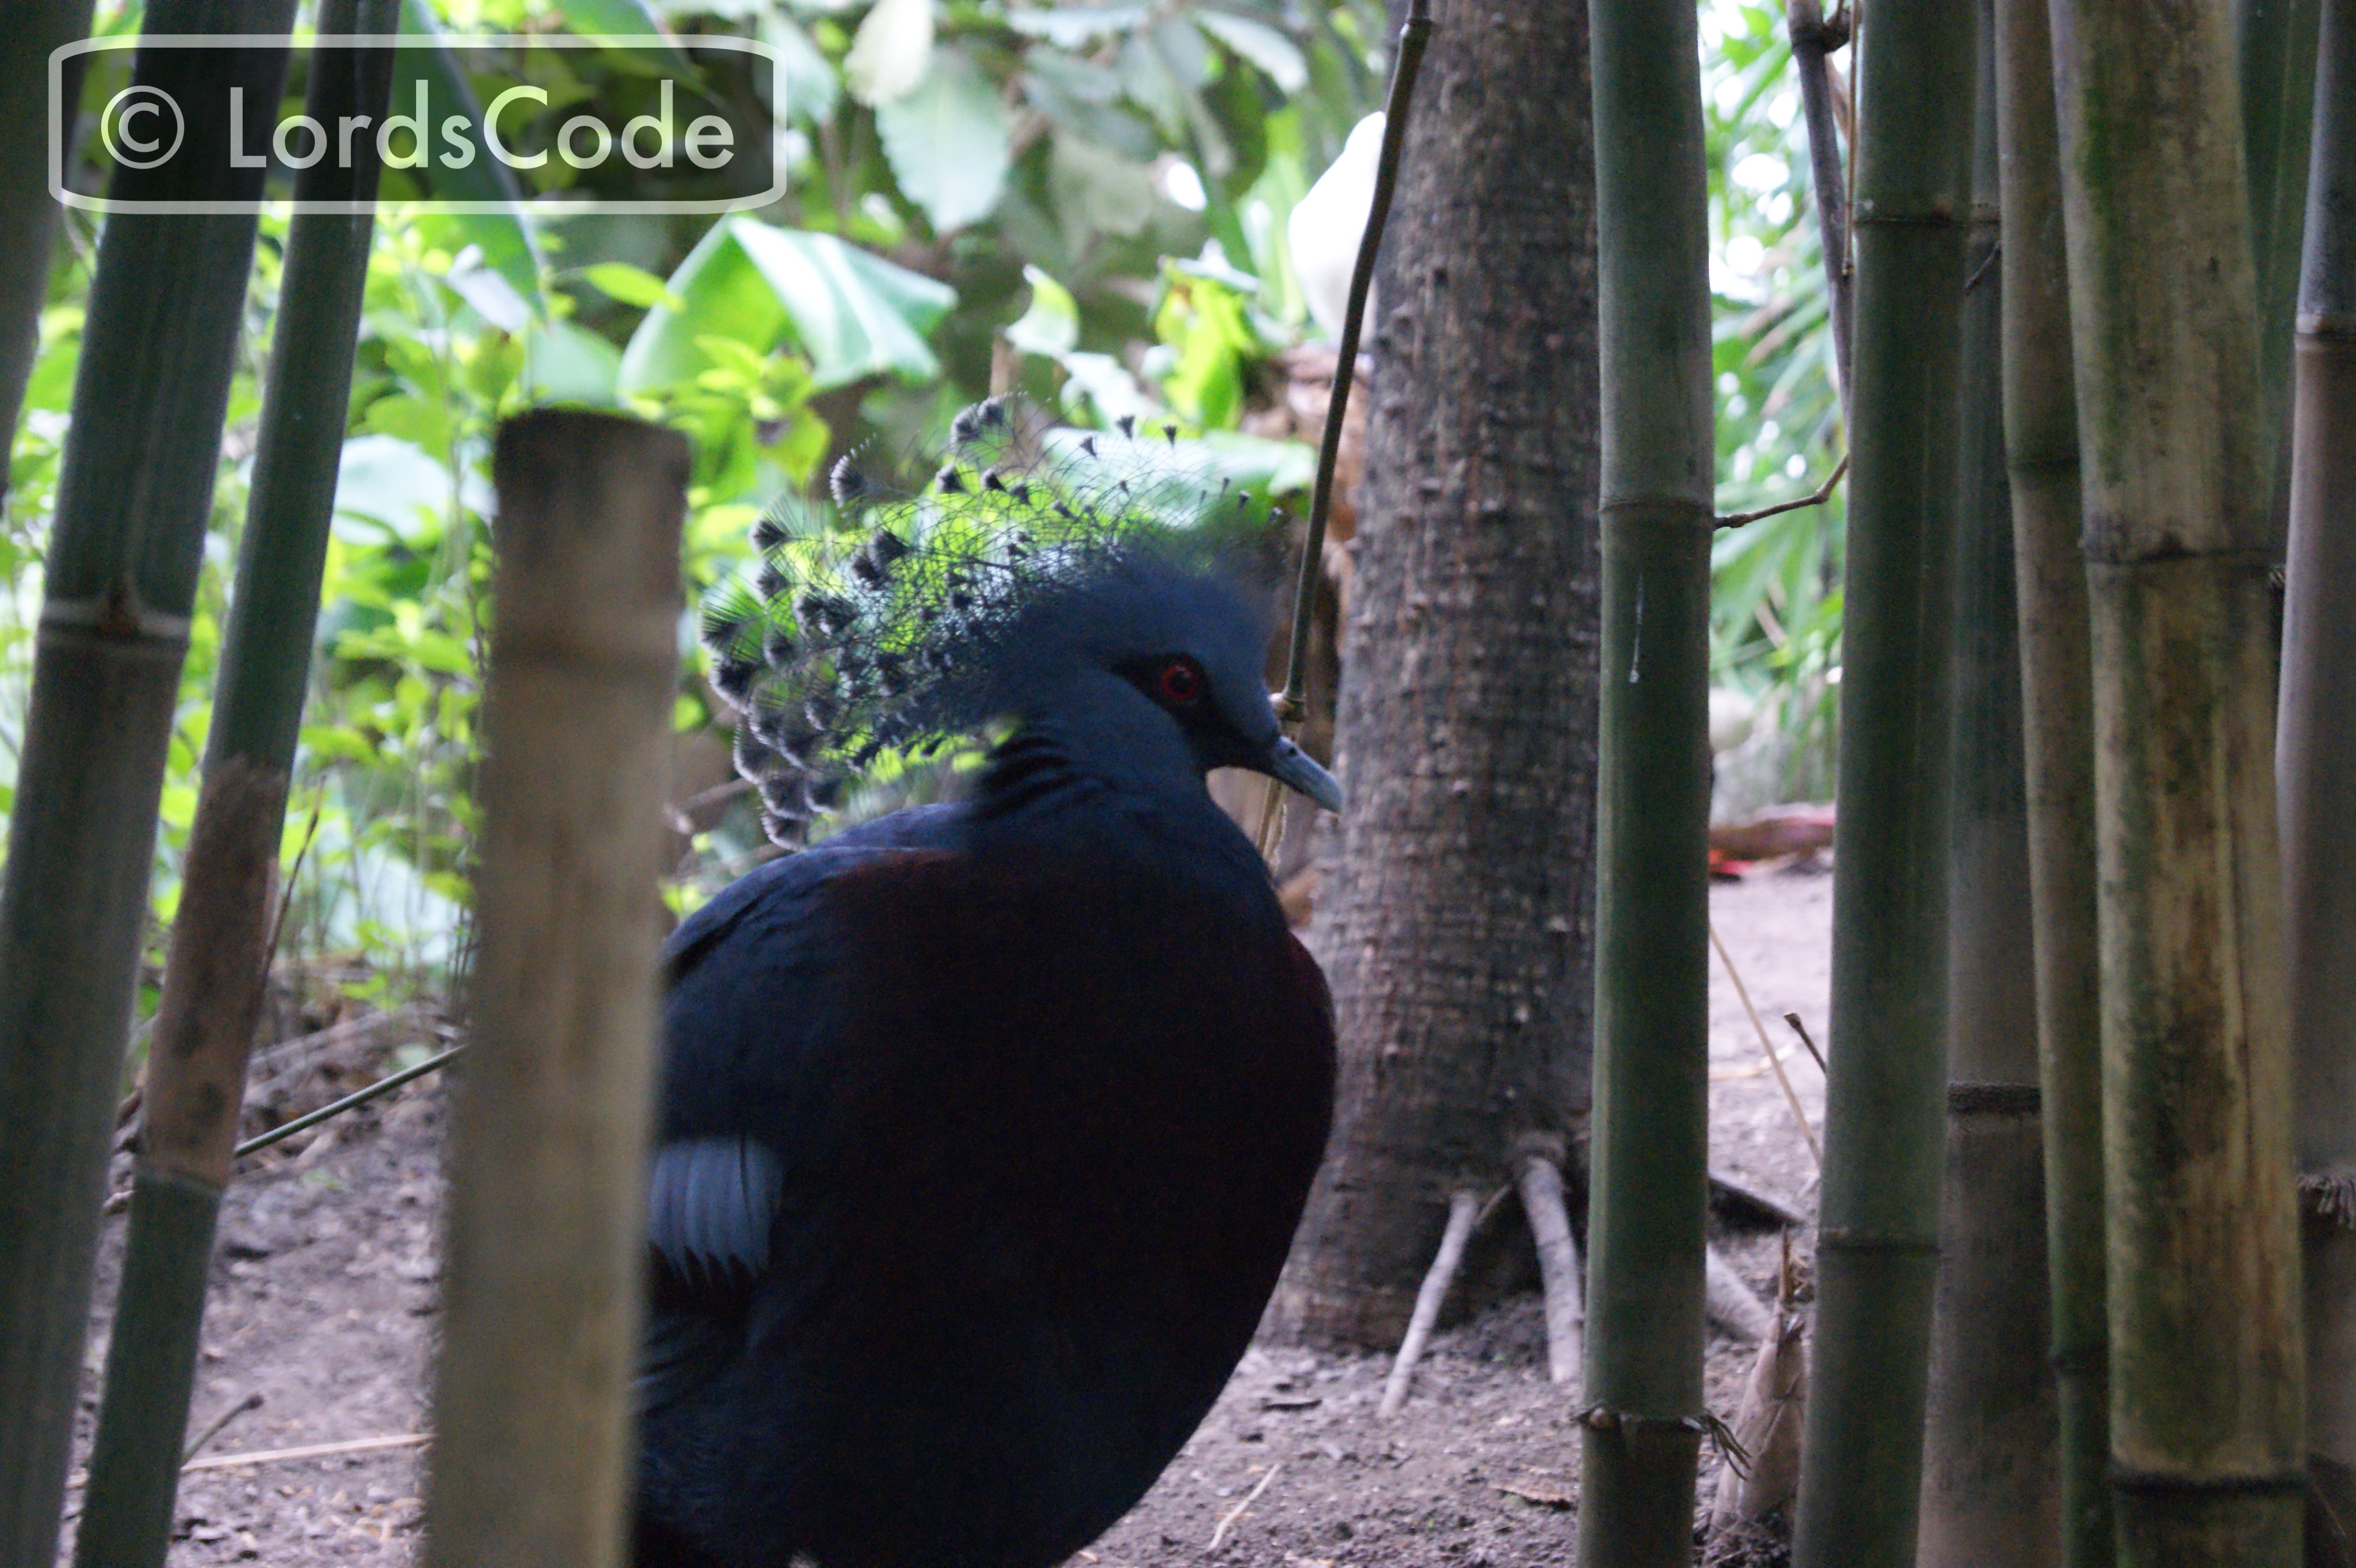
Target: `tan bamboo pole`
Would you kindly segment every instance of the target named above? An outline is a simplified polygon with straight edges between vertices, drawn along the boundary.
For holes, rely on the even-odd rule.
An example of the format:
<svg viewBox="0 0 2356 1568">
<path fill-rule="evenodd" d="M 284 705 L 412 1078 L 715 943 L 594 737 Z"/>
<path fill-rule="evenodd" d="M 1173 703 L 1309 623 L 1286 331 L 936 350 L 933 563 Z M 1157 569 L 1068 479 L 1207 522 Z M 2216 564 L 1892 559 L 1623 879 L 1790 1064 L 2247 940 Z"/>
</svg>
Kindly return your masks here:
<svg viewBox="0 0 2356 1568">
<path fill-rule="evenodd" d="M 508 422 L 496 444 L 496 625 L 487 687 L 475 1033 L 456 1112 L 446 1337 L 439 1374 L 427 1561 L 440 1568 L 610 1568 L 621 1562 L 630 1453 L 627 1396 L 637 1351 L 645 1144 L 657 1025 L 659 903 L 671 705 L 678 678 L 679 549 L 689 450 L 680 436 L 632 420 L 579 411 L 540 410 Z"/>
<path fill-rule="evenodd" d="M 1995 0 L 1996 88 L 2004 246 L 2001 260 L 2005 435 L 2014 525 L 2042 1122 L 2051 1359 L 2058 1399 L 2062 1562 L 2069 1568 L 2108 1568 L 2116 1551 L 2109 1490 L 2108 1389 L 2091 650 L 2085 567 L 2077 544 L 2082 525 L 2078 434 L 2048 0 Z"/>
<path fill-rule="evenodd" d="M 2130 1563 L 2283 1568 L 2298 1559 L 2305 1455 L 2298 1261 L 2271 734 L 2272 610 L 2265 562 L 2268 489 L 2256 377 L 2256 310 L 2230 22 L 2224 9 L 2056 0 L 2054 14 L 2094 661 L 2114 1483 L 2122 1560 Z"/>
<path fill-rule="evenodd" d="M 2323 1513 L 2356 1535 L 2356 3 L 2326 0 L 2315 106 L 2315 145 L 2296 351 L 2286 615 L 2277 751 L 2291 1038 L 2297 1043 L 2298 1157 L 2304 1197 L 2308 1472 Z"/>
</svg>

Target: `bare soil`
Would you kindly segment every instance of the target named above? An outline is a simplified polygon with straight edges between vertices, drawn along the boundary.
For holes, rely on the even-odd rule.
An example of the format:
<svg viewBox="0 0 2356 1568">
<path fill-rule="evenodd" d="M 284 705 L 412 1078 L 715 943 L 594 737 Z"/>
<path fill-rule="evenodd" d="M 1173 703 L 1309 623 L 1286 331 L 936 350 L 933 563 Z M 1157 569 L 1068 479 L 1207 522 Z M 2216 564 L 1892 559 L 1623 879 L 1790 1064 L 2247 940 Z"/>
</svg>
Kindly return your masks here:
<svg viewBox="0 0 2356 1568">
<path fill-rule="evenodd" d="M 1436 1336 L 1402 1414 L 1386 1423 L 1374 1413 L 1388 1359 L 1268 1348 L 1250 1352 L 1215 1412 L 1142 1504 L 1078 1561 L 1098 1568 L 1166 1568 L 1210 1561 L 1232 1568 L 1534 1568 L 1573 1559 L 1579 1392 L 1547 1381 L 1539 1303 L 1519 1297 Z M 430 1078 L 372 1107 L 248 1160 L 225 1204 L 191 1423 L 192 1434 L 256 1392 L 262 1403 L 229 1422 L 198 1462 L 308 1445 L 424 1434 L 438 1316 L 444 1090 Z M 420 1558 L 425 1447 L 414 1444 L 198 1469 L 183 1477 L 170 1559 L 173 1568 L 224 1563 L 407 1565 Z M 1821 1126 L 1823 1080 L 1782 1017 L 1797 1011 L 1820 1044 L 1826 1036 L 1832 878 L 1810 868 L 1763 869 L 1713 889 L 1711 915 L 1815 1125 Z M 1712 1166 L 1805 1214 L 1815 1208 L 1815 1167 L 1736 991 L 1713 955 L 1711 994 Z M 82 1465 L 123 1240 L 121 1216 L 108 1220 L 75 1465 Z M 1782 1249 L 1775 1232 L 1719 1229 L 1717 1243 L 1762 1296 L 1771 1296 Z M 1751 1359 L 1751 1348 L 1721 1336 L 1709 1348 L 1707 1391 L 1710 1409 L 1730 1420 Z M 1716 1462 L 1705 1453 L 1702 1505 L 1710 1498 Z M 1740 1560 L 1778 1562 L 1772 1541 Z"/>
</svg>

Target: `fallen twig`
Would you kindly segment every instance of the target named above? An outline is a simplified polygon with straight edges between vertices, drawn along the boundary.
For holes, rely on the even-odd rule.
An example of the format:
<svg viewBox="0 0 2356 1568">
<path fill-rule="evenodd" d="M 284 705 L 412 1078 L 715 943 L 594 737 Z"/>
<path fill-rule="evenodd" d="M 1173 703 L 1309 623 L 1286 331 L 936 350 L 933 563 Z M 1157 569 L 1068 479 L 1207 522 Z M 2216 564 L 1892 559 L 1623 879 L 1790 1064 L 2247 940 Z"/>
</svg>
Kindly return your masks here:
<svg viewBox="0 0 2356 1568">
<path fill-rule="evenodd" d="M 1794 1029 L 1810 1056 L 1818 1067 L 1821 1073 L 1828 1073 L 1826 1059 L 1815 1045 L 1800 1015 L 1794 1012 L 1784 1015 L 1785 1020 Z"/>
<path fill-rule="evenodd" d="M 412 1434 L 400 1435 L 354 1439 L 279 1449 L 216 1455 L 191 1461 L 181 1467 L 185 1473 L 328 1457 L 422 1445 L 431 1443 L 431 1434 Z"/>
<path fill-rule="evenodd" d="M 1726 969 L 1744 1009 L 1753 1026 L 1762 1047 L 1795 1118 L 1800 1131 L 1820 1171 L 1822 1166 L 1822 1153 L 1814 1131 L 1767 1034 L 1739 972 L 1712 922 L 1708 929 L 1709 939 Z"/>
<path fill-rule="evenodd" d="M 1218 1550 L 1227 1530 L 1269 1487 L 1281 1468 L 1281 1460 L 1271 1463 L 1267 1472 L 1248 1494 L 1217 1521 L 1205 1551 L 1214 1552 Z"/>
<path fill-rule="evenodd" d="M 182 1455 L 184 1465 L 194 1457 L 238 1416 L 249 1411 L 260 1408 L 265 1402 L 260 1391 L 253 1391 L 221 1412 L 185 1446 Z"/>
</svg>

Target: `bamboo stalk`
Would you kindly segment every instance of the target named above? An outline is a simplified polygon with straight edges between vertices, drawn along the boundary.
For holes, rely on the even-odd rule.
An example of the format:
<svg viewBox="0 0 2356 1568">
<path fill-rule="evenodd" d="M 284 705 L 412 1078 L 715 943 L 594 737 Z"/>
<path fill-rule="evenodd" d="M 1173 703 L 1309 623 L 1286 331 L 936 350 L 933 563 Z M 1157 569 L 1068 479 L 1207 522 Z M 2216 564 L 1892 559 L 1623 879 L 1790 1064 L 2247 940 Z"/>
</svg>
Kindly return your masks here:
<svg viewBox="0 0 2356 1568">
<path fill-rule="evenodd" d="M 2323 1507 L 2347 1529 L 2356 1526 L 2356 686 L 2347 677 L 2356 660 L 2356 534 L 2346 508 L 2356 489 L 2356 128 L 2346 94 L 2356 90 L 2356 11 L 2347 0 L 2329 0 L 2324 8 L 2315 104 L 2315 147 L 2297 328 L 2286 612 L 2277 755 L 2290 1037 L 2297 1044 L 2297 1156 L 2305 1195 L 2304 1258 L 2308 1367 L 2307 1442 L 2309 1478 Z"/>
<path fill-rule="evenodd" d="M 220 1198 L 226 1183 L 269 963 L 278 855 L 344 432 L 361 295 L 365 288 L 378 168 L 372 139 L 362 136 L 351 168 L 324 158 L 297 177 L 297 199 L 357 203 L 358 215 L 297 215 L 290 224 L 279 316 L 213 722 L 144 1088 L 143 1122 L 125 1254 L 76 1563 L 86 1568 L 161 1565 L 168 1542 Z M 322 125 L 353 114 L 380 118 L 389 91 L 391 51 L 315 53 L 305 111 Z M 324 33 L 391 33 L 398 24 L 399 0 L 326 0 L 319 20 Z"/>
<path fill-rule="evenodd" d="M 622 1561 L 630 1460 L 628 1393 L 637 1352 L 645 1145 L 657 1022 L 658 876 L 662 869 L 688 444 L 677 434 L 608 414 L 541 409 L 504 424 L 495 452 L 498 616 L 488 684 L 475 1030 L 457 1101 L 446 1337 L 438 1381 L 427 1561 L 439 1566 L 546 1563 L 609 1568 Z"/>
<path fill-rule="evenodd" d="M 1962 450 L 1956 490 L 1955 682 L 1949 966 L 1951 990 L 1946 1159 L 1930 1374 L 1919 1563 L 1939 1568 L 2046 1568 L 2061 1552 L 2054 1384 L 2051 1364 L 2033 929 L 2020 912 L 2031 903 L 2022 738 L 2022 681 L 2003 413 L 2001 274 L 1992 268 L 2000 242 L 1992 6 L 1982 0 L 1967 274 L 1976 278 L 1964 303 Z"/>
<path fill-rule="evenodd" d="M 1996 0 L 1997 132 L 2004 231 L 2002 267 L 2006 446 L 2014 518 L 2044 1155 L 2051 1362 L 2055 1369 L 2059 1414 L 2062 1561 L 2069 1568 L 2109 1568 L 2115 1552 L 2108 1479 L 2108 1378 L 2094 831 L 2091 639 L 2085 574 L 2077 545 L 2081 524 L 2078 439 L 2049 13 L 2045 0 Z"/>
<path fill-rule="evenodd" d="M 1916 1547 L 1927 1353 L 1938 1224 L 1947 997 L 1946 898 L 1954 488 L 1973 72 L 1973 10 L 1950 4 L 1880 4 L 1869 15 L 1860 48 L 1856 199 L 1857 335 L 1844 645 L 1833 980 L 1816 1326 L 1793 1558 L 1799 1568 L 1903 1568 Z"/>
<path fill-rule="evenodd" d="M 1838 29 L 1828 26 L 1819 0 L 1786 0 L 1787 32 L 1800 90 L 1818 221 L 1835 355 L 1835 378 L 1846 424 L 1851 403 L 1853 310 L 1849 252 L 1851 221 L 1847 175 L 1832 102 L 1828 54 L 1847 42 L 1852 17 L 1845 7 Z"/>
<path fill-rule="evenodd" d="M 1709 549 L 1716 521 L 1702 122 L 1695 8 L 1677 0 L 1590 0 L 1601 363 L 1602 676 L 1597 846 L 1597 974 L 1584 1400 L 1605 1418 L 1583 1422 L 1578 1562 L 1585 1568 L 1648 1568 L 1690 1562 L 1703 1348 L 1708 1133 L 1708 710 Z"/>
<path fill-rule="evenodd" d="M 2294 321 L 2299 290 L 2302 224 L 2307 216 L 2312 115 L 2316 107 L 2317 45 L 2323 0 L 2234 0 L 2233 17 L 2256 285 L 2263 477 L 2270 493 L 2270 549 L 2280 551 L 2287 515 Z"/>
<path fill-rule="evenodd" d="M 49 58 L 53 50 L 87 36 L 93 0 L 48 0 L 48 4 L 25 7 L 11 18 L 13 37 L 5 61 L 0 61 L 0 231 L 10 239 L 0 250 L 0 450 L 11 444 L 37 348 L 37 324 L 48 281 L 58 205 L 48 190 L 48 141 L 51 132 Z M 0 465 L 0 493 L 6 489 L 5 465 Z"/>
<path fill-rule="evenodd" d="M 2060 0 L 2054 15 L 2093 647 L 2113 1472 L 2122 1562 L 2273 1568 L 2298 1560 L 2305 1454 L 2297 1223 L 2272 756 L 2266 448 L 2260 424 L 2252 248 L 2226 18 L 2214 7 L 2173 14 Z"/>
<path fill-rule="evenodd" d="M 51 1568 L 87 1313 L 104 1166 L 132 1004 L 166 753 L 212 491 L 256 222 L 247 215 L 112 217 L 100 246 L 47 567 L 46 593 L 0 908 L 0 1565 Z M 224 102 L 233 87 L 252 105 L 276 103 L 284 69 L 282 47 L 141 52 L 134 79 L 185 102 Z M 262 177 L 196 150 L 189 168 L 120 169 L 109 191 L 116 199 L 253 201 Z M 283 33 L 292 23 L 293 1 L 156 0 L 145 16 L 150 29 L 170 33 Z"/>
</svg>

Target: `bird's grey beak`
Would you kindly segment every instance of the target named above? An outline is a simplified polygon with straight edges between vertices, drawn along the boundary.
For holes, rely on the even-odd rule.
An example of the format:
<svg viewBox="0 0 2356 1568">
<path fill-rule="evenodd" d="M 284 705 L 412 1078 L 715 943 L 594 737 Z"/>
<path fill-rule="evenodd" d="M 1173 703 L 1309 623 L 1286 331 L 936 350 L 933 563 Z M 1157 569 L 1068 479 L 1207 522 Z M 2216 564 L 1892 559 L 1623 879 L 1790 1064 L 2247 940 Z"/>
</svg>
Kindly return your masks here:
<svg viewBox="0 0 2356 1568">
<path fill-rule="evenodd" d="M 1292 740 L 1279 735 L 1258 769 L 1312 800 L 1322 808 L 1338 813 L 1344 809 L 1344 800 L 1341 787 L 1333 775 L 1305 754 Z"/>
</svg>

